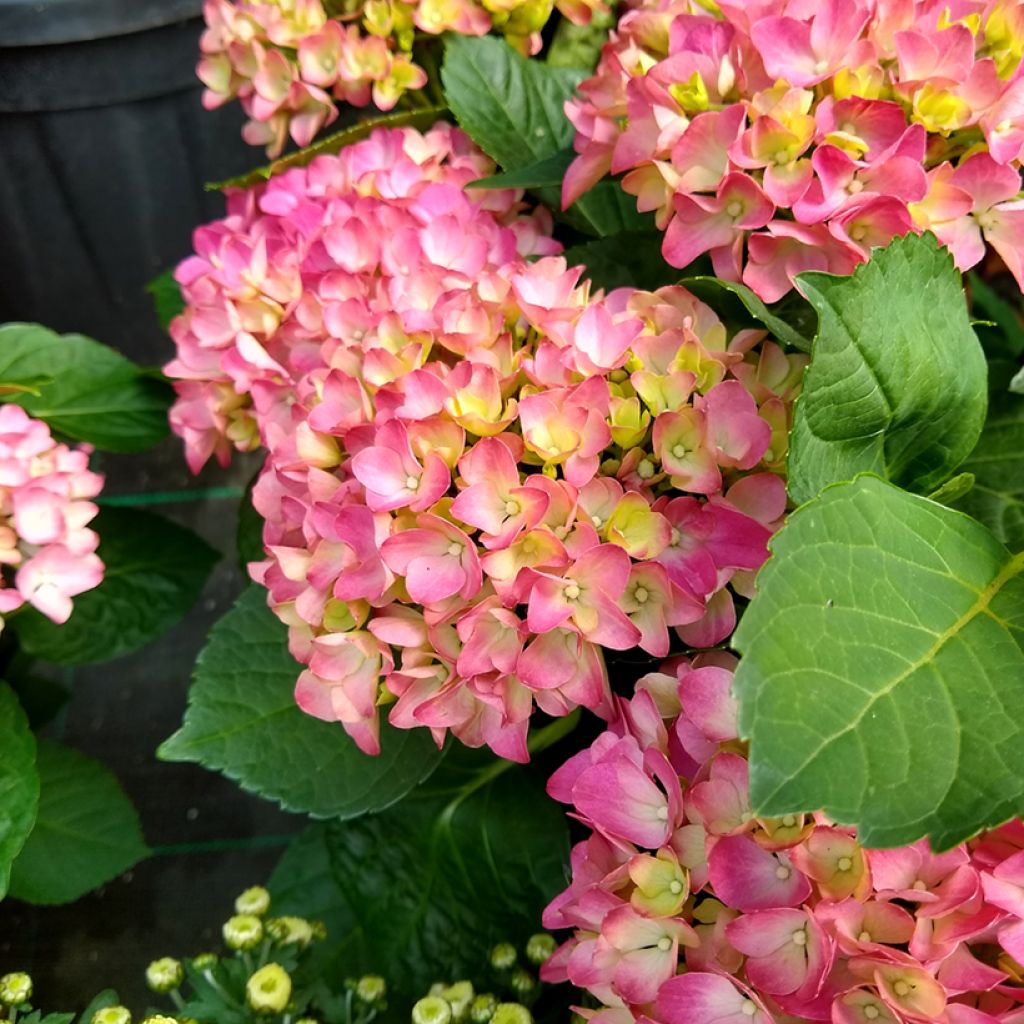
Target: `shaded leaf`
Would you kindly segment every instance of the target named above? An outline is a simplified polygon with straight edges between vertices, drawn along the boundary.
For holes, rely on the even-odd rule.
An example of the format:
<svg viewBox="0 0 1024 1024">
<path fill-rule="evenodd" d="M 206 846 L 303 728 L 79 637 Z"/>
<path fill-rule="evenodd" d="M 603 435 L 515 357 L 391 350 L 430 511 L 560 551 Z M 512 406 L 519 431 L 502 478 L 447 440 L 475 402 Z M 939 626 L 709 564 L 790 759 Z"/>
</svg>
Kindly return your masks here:
<svg viewBox="0 0 1024 1024">
<path fill-rule="evenodd" d="M 873 476 L 861 475 L 854 482 L 834 485 L 794 514 L 772 541 L 772 556 L 758 576 L 758 590 L 733 639 L 743 656 L 734 681 L 743 735 L 751 740 L 751 795 L 759 817 L 822 809 L 839 823 L 858 826 L 860 840 L 869 846 L 902 845 L 927 835 L 940 850 L 1024 811 L 1024 554 L 1013 556 L 985 527 L 962 514 L 903 491 Z"/>
<path fill-rule="evenodd" d="M 150 853 L 144 842 L 137 814 L 112 773 L 96 760 L 61 745 L 41 740 L 38 747 L 38 768 L 40 780 L 40 803 L 35 825 L 11 871 L 10 895 L 32 903 L 51 904 L 70 902 L 127 870 Z"/>
<path fill-rule="evenodd" d="M 807 501 L 827 484 L 850 479 L 858 472 L 871 471 L 910 490 L 928 493 L 942 483 L 965 459 L 977 441 L 985 419 L 987 372 L 983 352 L 969 321 L 961 282 L 949 252 L 931 235 L 910 234 L 874 251 L 871 261 L 858 267 L 852 276 L 843 278 L 815 272 L 799 275 L 800 286 L 819 313 L 819 328 L 802 392 L 796 406 L 789 461 L 789 492 L 796 503 Z"/>
<path fill-rule="evenodd" d="M 171 627 L 194 605 L 219 554 L 195 533 L 155 513 L 128 508 L 104 507 L 90 525 L 101 537 L 98 553 L 105 565 L 105 577 L 98 588 L 75 597 L 72 616 L 60 626 L 32 608 L 24 608 L 8 621 L 26 650 L 37 657 L 62 664 L 81 664 L 108 660 L 141 648 Z"/>
<path fill-rule="evenodd" d="M 563 255 L 570 266 L 581 264 L 586 267 L 585 276 L 598 286 L 610 290 L 621 287 L 631 287 L 649 291 L 678 281 L 678 272 L 665 263 L 661 255 L 661 234 L 656 232 L 629 232 L 587 242 L 567 249 Z"/>
<path fill-rule="evenodd" d="M 157 318 L 162 328 L 166 331 L 172 320 L 184 310 L 185 304 L 180 287 L 175 279 L 173 269 L 168 269 L 149 282 L 146 286 L 146 290 L 152 297 Z"/>
<path fill-rule="evenodd" d="M 407 731 L 382 727 L 382 754 L 375 758 L 363 754 L 338 723 L 325 723 L 302 712 L 294 701 L 294 687 L 301 668 L 287 650 L 287 629 L 266 606 L 266 592 L 254 584 L 215 626 L 197 661 L 183 726 L 157 752 L 163 760 L 196 762 L 233 778 L 245 789 L 276 801 L 285 809 L 322 817 L 347 818 L 391 806 L 432 772 L 442 757 L 426 729 Z"/>
<path fill-rule="evenodd" d="M 515 170 L 472 181 L 465 187 L 470 188 L 515 188 L 532 189 L 546 187 L 560 187 L 566 171 L 576 154 L 570 148 Z"/>
<path fill-rule="evenodd" d="M 36 763 L 36 741 L 29 727 L 28 720 L 12 690 L 5 683 L 0 683 L 0 900 L 7 893 L 11 864 L 18 855 L 32 830 L 38 809 L 40 786 Z"/>
</svg>

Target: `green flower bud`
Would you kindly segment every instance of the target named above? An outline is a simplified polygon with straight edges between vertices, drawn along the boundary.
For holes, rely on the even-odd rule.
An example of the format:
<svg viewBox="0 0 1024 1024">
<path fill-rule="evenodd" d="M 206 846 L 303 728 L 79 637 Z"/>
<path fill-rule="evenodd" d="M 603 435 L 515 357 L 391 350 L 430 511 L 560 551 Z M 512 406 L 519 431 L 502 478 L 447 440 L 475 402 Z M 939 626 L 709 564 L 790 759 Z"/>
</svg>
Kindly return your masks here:
<svg viewBox="0 0 1024 1024">
<path fill-rule="evenodd" d="M 228 947 L 234 950 L 249 950 L 259 945 L 264 936 L 264 928 L 260 919 L 253 915 L 235 915 L 225 922 L 222 931 L 224 940 Z"/>
<path fill-rule="evenodd" d="M 215 954 L 208 952 L 198 954 L 192 958 L 192 966 L 197 970 L 204 972 L 210 971 L 217 966 L 218 958 Z"/>
<path fill-rule="evenodd" d="M 510 943 L 500 943 L 491 950 L 490 961 L 492 966 L 498 970 L 507 970 L 513 967 L 517 961 L 517 955 L 515 947 Z"/>
<path fill-rule="evenodd" d="M 434 982 L 428 991 L 427 995 L 433 997 L 439 997 L 443 998 L 443 994 L 448 985 L 442 982 Z"/>
<path fill-rule="evenodd" d="M 448 1002 L 439 996 L 427 996 L 416 1003 L 413 1007 L 411 1017 L 413 1024 L 448 1024 L 452 1019 L 452 1011 Z"/>
<path fill-rule="evenodd" d="M 163 1015 L 157 1014 L 146 1017 L 140 1024 L 180 1024 L 180 1022 L 175 1018 Z"/>
<path fill-rule="evenodd" d="M 471 981 L 461 980 L 444 989 L 441 996 L 450 1004 L 455 1022 L 461 1022 L 466 1019 L 470 1005 L 475 995 Z"/>
<path fill-rule="evenodd" d="M 328 934 L 326 924 L 320 920 L 314 920 L 309 922 L 312 932 L 313 939 L 317 941 L 322 941 L 326 939 Z"/>
<path fill-rule="evenodd" d="M 533 1020 L 531 1013 L 525 1006 L 517 1003 L 501 1003 L 496 1008 L 489 1024 L 532 1024 Z"/>
<path fill-rule="evenodd" d="M 264 887 L 254 886 L 246 890 L 235 899 L 235 909 L 237 914 L 260 916 L 264 915 L 270 907 L 270 894 Z"/>
<path fill-rule="evenodd" d="M 268 919 L 265 924 L 267 933 L 275 943 L 282 946 L 295 944 L 302 948 L 308 946 L 314 937 L 313 927 L 309 921 L 299 917 L 287 916 Z"/>
<path fill-rule="evenodd" d="M 354 989 L 356 997 L 363 1003 L 369 1006 L 382 1004 L 386 996 L 386 982 L 382 977 L 375 975 L 367 975 L 360 978 L 357 982 Z"/>
<path fill-rule="evenodd" d="M 92 1016 L 90 1024 L 131 1024 L 131 1013 L 126 1007 L 119 1005 L 115 1005 L 97 1010 Z"/>
<path fill-rule="evenodd" d="M 498 1001 L 494 995 L 488 993 L 479 995 L 472 1002 L 469 1012 L 469 1018 L 472 1024 L 489 1024 L 498 1005 Z"/>
<path fill-rule="evenodd" d="M 556 940 L 550 934 L 541 932 L 529 937 L 525 950 L 527 959 L 532 963 L 538 966 L 542 965 L 549 959 L 556 949 Z"/>
<path fill-rule="evenodd" d="M 169 957 L 164 957 L 150 963 L 145 974 L 147 986 L 156 993 L 165 994 L 179 987 L 183 980 L 184 974 L 182 964 L 176 959 Z"/>
<path fill-rule="evenodd" d="M 18 1007 L 28 1002 L 31 998 L 33 991 L 33 985 L 31 977 L 25 972 L 13 972 L 0 977 L 0 1003 Z"/>
<path fill-rule="evenodd" d="M 246 994 L 249 1005 L 257 1014 L 266 1014 L 281 1013 L 287 1005 L 292 995 L 292 982 L 288 973 L 278 964 L 270 963 L 256 971 L 249 979 L 246 985 Z"/>
<path fill-rule="evenodd" d="M 321 1023 L 314 1018 L 310 1017 L 302 1017 L 297 1020 L 294 1024 L 319 1024 Z"/>
<path fill-rule="evenodd" d="M 522 968 L 517 968 L 512 974 L 509 980 L 509 983 L 514 992 L 521 997 L 525 996 L 532 992 L 536 986 L 537 982 L 535 978 L 529 972 Z"/>
</svg>

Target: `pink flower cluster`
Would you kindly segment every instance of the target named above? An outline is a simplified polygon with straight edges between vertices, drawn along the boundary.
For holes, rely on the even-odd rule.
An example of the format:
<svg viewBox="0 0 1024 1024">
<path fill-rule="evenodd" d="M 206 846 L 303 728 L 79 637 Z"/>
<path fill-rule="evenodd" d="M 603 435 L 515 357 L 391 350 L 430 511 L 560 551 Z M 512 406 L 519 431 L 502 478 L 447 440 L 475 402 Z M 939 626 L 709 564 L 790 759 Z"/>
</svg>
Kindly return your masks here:
<svg viewBox="0 0 1024 1024">
<path fill-rule="evenodd" d="M 289 136 L 300 147 L 308 146 L 318 131 L 338 117 L 337 102 L 390 111 L 407 91 L 421 90 L 427 83 L 427 74 L 412 56 L 416 32 L 436 36 L 448 31 L 477 37 L 497 30 L 523 53 L 536 53 L 541 44 L 540 32 L 552 13 L 556 0 L 364 0 L 344 5 L 344 15 L 328 14 L 335 9 L 320 0 L 204 0 L 206 28 L 200 42 L 202 56 L 196 72 L 206 87 L 203 103 L 210 110 L 238 97 L 249 119 L 242 134 L 250 144 L 266 146 L 269 156 L 279 155 Z M 587 23 L 595 10 L 605 10 L 602 0 L 557 0 L 558 9 L 575 23 Z"/>
<path fill-rule="evenodd" d="M 544 213 L 525 214 L 514 191 L 465 191 L 464 183 L 489 172 L 488 162 L 457 130 L 442 126 L 423 136 L 411 131 L 378 131 L 366 141 L 276 178 L 254 193 L 233 196 L 230 217 L 196 233 L 197 252 L 177 272 L 190 306 L 172 327 L 180 356 L 167 372 L 182 378 L 174 420 L 198 464 L 213 451 L 226 454 L 229 432 L 251 443 L 254 423 L 270 455 L 253 500 L 264 519 L 267 560 L 253 568 L 278 615 L 291 626 L 291 650 L 307 667 L 297 682 L 297 701 L 309 713 L 341 723 L 366 751 L 378 750 L 380 708 L 399 728 L 429 727 L 440 744 L 448 728 L 469 746 L 488 745 L 504 757 L 525 761 L 528 721 L 534 707 L 558 716 L 582 705 L 608 716 L 612 706 L 602 648 L 668 655 L 673 628 L 687 645 L 711 646 L 730 634 L 736 619 L 730 587 L 746 596 L 785 506 L 784 463 L 791 405 L 805 362 L 750 331 L 729 339 L 713 312 L 684 291 L 593 293 L 556 253 Z"/>
<path fill-rule="evenodd" d="M 103 477 L 88 470 L 88 448 L 72 449 L 53 440 L 48 425 L 32 418 L 19 405 L 0 404 L 0 567 L 0 614 L 11 612 L 27 602 L 55 622 L 64 623 L 72 613 L 72 597 L 100 585 L 105 567 L 95 553 L 100 539 L 87 525 L 99 510 L 90 500 L 102 489 Z"/>
<path fill-rule="evenodd" d="M 563 199 L 567 206 L 607 173 L 624 173 L 623 186 L 664 230 L 663 257 L 680 269 L 708 252 L 718 277 L 743 282 L 769 303 L 789 292 L 795 275 L 808 269 L 845 274 L 894 236 L 928 228 L 949 245 L 960 269 L 970 268 L 991 244 L 1024 288 L 1024 205 L 1019 174 L 1024 143 L 1024 6 L 1014 0 L 696 0 L 643 0 L 622 18 L 594 73 L 565 108 L 576 129 L 576 158 L 565 177 Z"/>
<path fill-rule="evenodd" d="M 606 732 L 552 775 L 548 791 L 594 832 L 573 850 L 571 884 L 545 911 L 545 927 L 575 929 L 541 972 L 548 981 L 570 980 L 596 997 L 605 1009 L 579 1012 L 602 1024 L 764 1024 L 828 1020 L 836 1024 L 1022 1024 L 1024 1011 L 1024 824 L 1019 819 L 947 852 L 934 854 L 925 841 L 898 849 L 864 850 L 852 829 L 838 827 L 821 814 L 758 820 L 751 811 L 745 746 L 737 737 L 737 709 L 731 694 L 733 656 L 717 651 L 672 661 L 640 680 L 631 700 L 618 699 L 619 717 Z"/>
</svg>

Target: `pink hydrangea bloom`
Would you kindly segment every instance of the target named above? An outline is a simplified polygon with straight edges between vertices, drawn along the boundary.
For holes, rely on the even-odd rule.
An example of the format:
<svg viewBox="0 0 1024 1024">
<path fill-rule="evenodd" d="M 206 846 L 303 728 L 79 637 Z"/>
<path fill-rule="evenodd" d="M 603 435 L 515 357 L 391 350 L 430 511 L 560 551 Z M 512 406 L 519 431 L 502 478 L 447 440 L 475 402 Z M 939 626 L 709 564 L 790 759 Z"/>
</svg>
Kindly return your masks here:
<svg viewBox="0 0 1024 1024">
<path fill-rule="evenodd" d="M 560 259 L 545 212 L 527 210 L 517 192 L 465 190 L 465 182 L 489 174 L 492 165 L 455 129 L 441 125 L 428 133 L 388 130 L 232 198 L 227 218 L 196 232 L 196 254 L 177 269 L 188 306 L 172 326 L 180 398 L 171 416 L 194 465 L 260 443 L 269 453 L 253 499 L 264 520 L 265 560 L 252 569 L 290 630 L 292 651 L 305 665 L 297 700 L 309 713 L 342 723 L 366 751 L 377 750 L 380 714 L 400 728 L 425 727 L 524 761 L 530 713 L 563 715 L 582 705 L 605 717 L 613 713 L 604 651 L 638 648 L 656 658 L 689 646 L 715 646 L 732 630 L 735 592 L 746 596 L 785 506 L 784 443 L 773 439 L 773 423 L 787 424 L 805 357 L 786 353 L 759 332 L 729 335 L 711 310 L 681 288 L 601 294 Z"/>
<path fill-rule="evenodd" d="M 55 622 L 64 624 L 73 612 L 72 597 L 99 586 L 105 569 L 96 552 L 100 537 L 87 526 L 99 511 L 91 499 L 102 490 L 103 478 L 88 469 L 89 448 L 73 449 L 54 440 L 46 423 L 30 417 L 20 406 L 0 404 L 0 565 L 4 569 L 0 582 L 0 616 L 27 603 Z"/>
<path fill-rule="evenodd" d="M 960 269 L 971 268 L 991 245 L 1024 288 L 1024 202 L 1019 198 L 1021 158 L 1024 153 L 1024 89 L 1021 77 L 1024 24 L 1017 2 L 976 0 L 952 5 L 934 0 L 838 0 L 708 4 L 703 0 L 640 0 L 622 16 L 593 75 L 566 106 L 578 154 L 564 179 L 563 200 L 568 205 L 608 173 L 624 175 L 623 186 L 664 230 L 663 256 L 679 268 L 708 253 L 718 276 L 746 283 L 768 303 L 780 299 L 804 269 L 846 273 L 897 234 L 930 229 L 949 245 Z"/>
<path fill-rule="evenodd" d="M 997 1024 L 1024 1020 L 1024 824 L 1019 819 L 938 855 L 923 841 L 900 849 L 864 850 L 852 829 L 839 827 L 820 814 L 758 819 L 750 808 L 745 747 L 738 741 L 731 678 L 736 659 L 718 651 L 672 661 L 640 680 L 632 698 L 616 697 L 618 715 L 597 739 L 553 774 L 548 788 L 592 833 L 572 850 L 572 883 L 545 910 L 545 926 L 573 931 L 541 972 L 548 981 L 569 981 L 586 990 L 623 1024 L 733 1024 L 830 1021 L 836 1024 Z"/>
</svg>

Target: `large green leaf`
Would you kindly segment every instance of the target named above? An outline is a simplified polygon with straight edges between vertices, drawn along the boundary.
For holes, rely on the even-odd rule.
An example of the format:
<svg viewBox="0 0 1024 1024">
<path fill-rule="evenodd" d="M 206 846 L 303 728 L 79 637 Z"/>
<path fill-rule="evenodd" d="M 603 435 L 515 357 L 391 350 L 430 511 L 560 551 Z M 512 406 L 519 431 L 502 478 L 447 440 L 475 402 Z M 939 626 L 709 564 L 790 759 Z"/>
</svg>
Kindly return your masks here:
<svg viewBox="0 0 1024 1024">
<path fill-rule="evenodd" d="M 149 855 L 134 808 L 111 772 L 102 764 L 78 752 L 42 739 L 37 750 L 41 791 L 36 823 L 11 871 L 10 895 L 33 903 L 50 904 L 69 902 L 109 881 Z"/>
<path fill-rule="evenodd" d="M 1024 397 L 1008 393 L 991 396 L 989 413 L 979 443 L 961 468 L 974 476 L 974 487 L 957 502 L 957 507 L 972 515 L 988 526 L 1000 540 L 1013 550 L 1024 550 Z"/>
<path fill-rule="evenodd" d="M 159 756 L 165 760 L 198 762 L 237 781 L 243 788 L 279 802 L 283 808 L 322 817 L 348 818 L 392 805 L 431 773 L 442 757 L 425 729 L 409 731 L 382 729 L 382 754 L 373 758 L 362 753 L 339 724 L 322 722 L 303 713 L 294 702 L 294 685 L 301 668 L 288 652 L 286 628 L 266 606 L 266 591 L 253 585 L 215 626 L 197 662 L 183 727 L 160 747 Z"/>
<path fill-rule="evenodd" d="M 66 437 L 114 452 L 135 452 L 149 448 L 168 434 L 167 412 L 174 394 L 167 382 L 144 371 L 111 348 L 79 334 L 60 335 L 37 324 L 12 323 L 0 326 L 0 385 L 28 385 L 32 390 L 0 395 L 4 400 L 16 403 Z"/>
<path fill-rule="evenodd" d="M 907 844 L 927 834 L 942 849 L 1024 810 L 1024 554 L 1014 556 L 983 526 L 963 514 L 901 490 L 871 475 L 828 488 L 794 515 L 772 542 L 772 556 L 758 576 L 758 590 L 734 637 L 742 656 L 734 686 L 741 703 L 741 731 L 751 742 L 751 797 L 758 813 L 771 816 L 822 808 L 838 822 L 857 825 L 867 846 Z"/>
<path fill-rule="evenodd" d="M 6 684 L 0 683 L 0 900 L 7 892 L 11 864 L 21 850 L 33 827 L 37 813 L 40 786 L 36 765 L 36 743 L 26 716 L 13 692 Z"/>
<path fill-rule="evenodd" d="M 949 253 L 931 234 L 899 237 L 846 279 L 816 272 L 799 275 L 799 285 L 819 313 L 819 327 L 801 398 L 797 402 L 789 459 L 789 492 L 796 503 L 807 501 L 827 484 L 850 479 L 859 471 L 873 472 L 910 490 L 928 493 L 944 481 L 972 450 L 983 426 L 987 402 L 985 357 L 969 321 L 960 278 Z"/>
<path fill-rule="evenodd" d="M 447 38 L 442 77 L 449 106 L 461 127 L 508 173 L 546 164 L 549 158 L 563 155 L 572 142 L 574 130 L 564 113 L 564 105 L 587 72 L 558 67 L 523 57 L 497 37 L 469 37 L 452 34 Z M 616 181 L 604 180 L 582 197 L 564 216 L 572 225 L 592 235 L 605 236 L 653 227 L 652 217 L 637 213 L 635 200 L 624 193 Z M 536 188 L 535 192 L 547 205 L 557 211 L 560 207 L 560 185 Z"/>
<path fill-rule="evenodd" d="M 149 282 L 146 286 L 146 290 L 152 298 L 155 312 L 158 321 L 163 329 L 167 330 L 172 320 L 184 310 L 185 304 L 181 289 L 174 277 L 174 269 L 168 269 Z"/>
<path fill-rule="evenodd" d="M 563 255 L 569 265 L 583 264 L 586 269 L 584 275 L 598 286 L 609 290 L 621 287 L 630 287 L 651 290 L 678 282 L 678 272 L 666 263 L 661 254 L 661 234 L 657 232 L 632 231 L 593 240 L 567 249 Z"/>
<path fill-rule="evenodd" d="M 502 939 L 520 943 L 539 928 L 541 908 L 564 886 L 568 852 L 567 824 L 562 810 L 544 794 L 543 779 L 530 770 L 457 745 L 434 775 L 393 809 L 352 821 L 327 823 L 303 838 L 301 847 L 288 854 L 271 886 L 292 893 L 292 907 L 302 884 L 343 929 L 344 942 L 335 953 L 350 972 L 374 970 L 386 972 L 396 1000 L 412 1001 L 428 989 L 433 981 L 479 974 L 490 945 Z M 324 883 L 325 858 L 333 877 L 333 889 Z M 562 720 L 551 727 L 559 733 L 567 725 Z M 308 913 L 319 913 L 314 905 L 307 905 Z"/>
<path fill-rule="evenodd" d="M 155 513 L 120 507 L 103 508 L 91 525 L 101 537 L 98 553 L 105 565 L 105 576 L 99 587 L 74 598 L 74 609 L 68 622 L 59 626 L 33 609 L 25 609 L 8 620 L 25 649 L 39 658 L 64 664 L 80 664 L 107 660 L 141 648 L 171 627 L 194 605 L 210 572 L 220 555 L 196 534 Z"/>
</svg>

